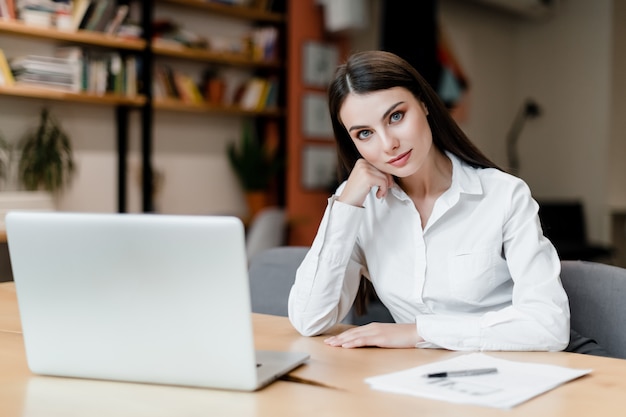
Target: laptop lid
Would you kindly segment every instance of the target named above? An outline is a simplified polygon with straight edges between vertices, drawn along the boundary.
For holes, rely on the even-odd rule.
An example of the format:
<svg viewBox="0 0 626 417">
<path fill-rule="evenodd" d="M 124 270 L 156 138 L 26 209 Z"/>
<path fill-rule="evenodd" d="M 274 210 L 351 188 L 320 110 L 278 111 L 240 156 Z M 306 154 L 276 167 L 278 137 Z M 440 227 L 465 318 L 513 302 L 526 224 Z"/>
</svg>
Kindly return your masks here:
<svg viewBox="0 0 626 417">
<path fill-rule="evenodd" d="M 279 369 L 270 371 L 270 364 L 258 367 L 254 347 L 244 230 L 239 218 L 223 216 L 187 216 L 144 214 L 114 214 L 35 212 L 11 212 L 6 216 L 7 235 L 29 368 L 36 374 L 245 390 L 256 390 L 304 362 L 309 355 L 286 352 L 257 354 L 271 356 Z M 268 374 L 260 381 L 258 368 Z"/>
</svg>

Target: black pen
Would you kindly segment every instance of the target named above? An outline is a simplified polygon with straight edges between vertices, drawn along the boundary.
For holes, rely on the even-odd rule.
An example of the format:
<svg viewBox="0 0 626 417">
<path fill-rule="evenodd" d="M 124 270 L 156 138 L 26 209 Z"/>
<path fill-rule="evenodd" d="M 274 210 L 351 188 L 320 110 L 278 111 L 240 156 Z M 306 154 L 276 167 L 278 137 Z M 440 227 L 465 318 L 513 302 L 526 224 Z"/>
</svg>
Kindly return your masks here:
<svg viewBox="0 0 626 417">
<path fill-rule="evenodd" d="M 426 374 L 422 376 L 429 378 L 440 378 L 451 377 L 474 376 L 488 374 L 496 373 L 498 368 L 481 368 L 479 369 L 472 369 L 453 371 L 448 371 Z"/>
</svg>

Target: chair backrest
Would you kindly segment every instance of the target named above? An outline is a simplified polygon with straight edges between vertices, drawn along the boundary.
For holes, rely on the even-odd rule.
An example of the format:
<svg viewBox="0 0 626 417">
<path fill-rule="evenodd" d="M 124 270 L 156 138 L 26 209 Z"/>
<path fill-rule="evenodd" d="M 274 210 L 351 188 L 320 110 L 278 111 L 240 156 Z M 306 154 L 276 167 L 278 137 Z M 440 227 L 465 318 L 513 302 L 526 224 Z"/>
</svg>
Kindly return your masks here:
<svg viewBox="0 0 626 417">
<path fill-rule="evenodd" d="M 606 264 L 583 261 L 562 261 L 561 280 L 570 300 L 571 320 L 571 327 L 583 335 L 595 339 L 602 348 L 611 356 L 618 358 L 626 359 L 626 301 L 626 269 Z"/>
<path fill-rule="evenodd" d="M 267 207 L 260 211 L 254 218 L 251 223 L 246 235 L 246 251 L 249 260 L 256 254 L 266 249 L 284 245 L 286 238 L 286 230 L 287 226 L 285 209 L 278 207 Z"/>
<path fill-rule="evenodd" d="M 296 271 L 309 249 L 308 247 L 292 246 L 280 246 L 260 251 L 249 259 L 249 274 L 252 311 L 258 313 L 284 316 L 288 316 L 288 298 L 291 287 L 295 279 Z"/>
</svg>

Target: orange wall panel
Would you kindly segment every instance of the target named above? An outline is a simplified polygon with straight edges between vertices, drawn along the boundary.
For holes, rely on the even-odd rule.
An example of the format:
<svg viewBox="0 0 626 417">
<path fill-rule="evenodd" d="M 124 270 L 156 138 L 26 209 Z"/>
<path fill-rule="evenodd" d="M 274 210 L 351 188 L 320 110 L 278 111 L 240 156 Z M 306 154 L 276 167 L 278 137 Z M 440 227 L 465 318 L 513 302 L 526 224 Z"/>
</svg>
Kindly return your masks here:
<svg viewBox="0 0 626 417">
<path fill-rule="evenodd" d="M 304 86 L 302 80 L 302 54 L 303 44 L 308 41 L 331 42 L 337 44 L 341 51 L 346 51 L 346 42 L 341 38 L 328 39 L 323 26 L 323 8 L 313 0 L 289 0 L 288 7 L 287 51 L 288 55 L 287 72 L 287 170 L 286 205 L 289 222 L 289 231 L 288 244 L 309 246 L 315 236 L 329 196 L 328 191 L 306 190 L 301 186 L 302 151 L 307 142 L 302 132 L 302 96 L 308 91 L 321 91 Z"/>
</svg>

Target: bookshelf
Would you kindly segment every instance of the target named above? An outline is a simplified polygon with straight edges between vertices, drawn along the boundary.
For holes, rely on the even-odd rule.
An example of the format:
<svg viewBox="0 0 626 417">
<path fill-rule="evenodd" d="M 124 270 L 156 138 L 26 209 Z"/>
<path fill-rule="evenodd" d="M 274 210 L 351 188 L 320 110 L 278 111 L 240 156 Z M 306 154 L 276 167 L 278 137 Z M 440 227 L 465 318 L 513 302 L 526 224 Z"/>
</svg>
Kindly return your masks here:
<svg viewBox="0 0 626 417">
<path fill-rule="evenodd" d="M 126 164 L 129 124 L 129 112 L 144 108 L 149 104 L 148 95 L 141 91 L 131 95 L 110 92 L 100 93 L 85 91 L 75 92 L 32 85 L 23 85 L 19 84 L 0 86 L 0 95 L 6 96 L 95 105 L 111 106 L 115 108 L 116 142 L 118 166 L 117 173 L 117 204 L 119 213 L 126 211 Z M 94 48 L 119 52 L 126 55 L 140 55 L 144 53 L 148 44 L 145 37 L 132 39 L 127 37 L 119 37 L 101 32 L 85 30 L 70 31 L 57 29 L 53 26 L 48 27 L 29 25 L 19 20 L 5 19 L 0 19 L 0 34 L 12 37 L 23 37 L 54 44 L 73 45 L 88 48 Z M 150 135 L 149 128 L 142 125 L 143 135 Z M 144 78 L 142 74 L 137 74 L 139 78 Z"/>
<path fill-rule="evenodd" d="M 146 103 L 146 97 L 142 95 L 131 97 L 115 94 L 108 93 L 103 95 L 90 94 L 86 93 L 75 93 L 59 90 L 26 86 L 0 86 L 0 95 L 31 98 L 36 98 L 48 100 L 69 101 L 80 103 L 108 105 L 116 105 L 136 107 L 140 107 Z"/>
<path fill-rule="evenodd" d="M 260 22 L 275 23 L 286 23 L 286 15 L 282 13 L 270 11 L 265 9 L 268 2 L 261 1 L 251 6 L 244 6 L 233 4 L 224 4 L 217 2 L 211 2 L 200 0 L 160 0 L 164 3 L 174 4 L 193 8 L 215 14 L 249 20 Z"/>
<path fill-rule="evenodd" d="M 276 82 L 276 86 L 263 88 L 275 88 L 278 92 L 274 100 L 263 103 L 263 99 L 256 105 L 249 105 L 249 101 L 223 100 L 217 102 L 210 100 L 205 90 L 200 92 L 204 97 L 203 102 L 191 102 L 172 95 L 160 93 L 156 90 L 167 90 L 166 86 L 152 89 L 152 107 L 155 112 L 166 112 L 233 117 L 233 123 L 244 123 L 236 119 L 253 119 L 258 130 L 264 139 L 278 144 L 284 154 L 286 114 L 284 107 L 286 54 L 284 45 L 287 16 L 284 5 L 281 12 L 267 10 L 268 4 L 281 2 L 275 1 L 251 0 L 247 6 L 199 0 L 155 0 L 152 20 L 159 22 L 158 11 L 167 9 L 167 13 L 159 13 L 175 20 L 178 13 L 182 16 L 194 15 L 207 17 L 206 26 L 212 26 L 215 18 L 232 26 L 247 25 L 251 33 L 251 49 L 231 51 L 214 47 L 209 33 L 207 47 L 191 47 L 170 42 L 156 34 L 151 38 L 149 49 L 152 55 L 153 75 L 158 83 L 160 65 L 165 61 L 170 70 L 175 71 L 181 67 L 204 67 L 218 73 L 231 70 L 245 73 L 248 81 L 254 78 L 261 79 L 269 84 Z M 272 53 L 267 55 L 259 54 L 255 48 L 254 32 L 268 27 L 276 31 L 275 44 L 269 49 Z M 276 204 L 284 204 L 284 174 L 280 174 L 273 199 Z M 244 96 L 248 86 L 240 85 Z M 193 28 L 193 23 L 183 20 L 184 24 L 189 23 Z"/>
<path fill-rule="evenodd" d="M 284 137 L 285 122 L 284 99 L 284 81 L 280 86 L 279 97 L 271 107 L 244 108 L 236 103 L 217 103 L 211 102 L 189 103 L 177 98 L 156 96 L 154 89 L 154 74 L 160 60 L 164 60 L 175 69 L 178 64 L 206 65 L 215 68 L 232 68 L 252 74 L 280 78 L 285 74 L 284 48 L 272 60 L 246 54 L 194 48 L 162 43 L 154 39 L 154 22 L 155 10 L 162 5 L 196 15 L 217 17 L 229 21 L 240 21 L 252 27 L 259 25 L 278 27 L 280 42 L 283 42 L 287 13 L 264 10 L 262 4 L 269 3 L 262 0 L 252 0 L 249 6 L 234 5 L 200 0 L 155 0 L 138 2 L 141 18 L 142 39 L 124 38 L 88 30 L 65 31 L 50 27 L 38 27 L 29 25 L 17 20 L 0 20 L 0 36 L 29 38 L 37 43 L 44 42 L 54 45 L 73 45 L 117 52 L 124 56 L 135 55 L 141 59 L 142 64 L 138 79 L 143 88 L 138 95 L 130 96 L 113 93 L 98 94 L 86 92 L 74 92 L 20 85 L 0 86 L 0 95 L 7 96 L 115 107 L 116 140 L 118 167 L 118 211 L 126 212 L 127 173 L 126 164 L 130 118 L 130 112 L 140 111 L 140 137 L 142 210 L 148 212 L 153 211 L 152 190 L 153 173 L 152 169 L 154 122 L 156 112 L 166 112 L 202 115 L 210 114 L 238 118 L 253 118 L 260 128 L 269 124 L 273 125 L 267 131 L 278 132 L 279 136 Z"/>
<path fill-rule="evenodd" d="M 136 39 L 120 38 L 93 31 L 81 30 L 74 32 L 62 31 L 55 28 L 39 27 L 27 25 L 20 21 L 10 20 L 0 20 L 0 33 L 10 34 L 28 37 L 53 40 L 54 41 L 65 41 L 77 44 L 96 46 L 134 51 L 140 51 L 144 49 L 146 45 L 145 39 Z"/>
<path fill-rule="evenodd" d="M 210 46 L 203 48 L 195 48 L 164 41 L 157 36 L 150 43 L 150 49 L 153 55 L 153 59 L 170 58 L 207 64 L 213 67 L 236 67 L 264 73 L 269 77 L 281 73 L 284 69 L 284 60 L 281 59 L 279 50 L 270 57 L 264 56 L 257 56 L 249 51 L 233 51 L 216 50 Z M 268 25 L 273 28 L 277 29 L 278 38 L 284 37 L 284 30 L 279 29 L 286 23 L 286 14 L 263 10 L 263 1 L 253 1 L 250 6 L 245 6 L 197 0 L 156 0 L 155 8 L 160 4 L 171 5 L 184 8 L 207 15 L 218 15 L 262 25 Z M 280 116 L 284 113 L 277 108 L 277 104 L 273 104 L 268 108 L 261 108 L 256 111 L 242 108 L 238 110 L 236 103 L 226 103 L 221 105 L 178 102 L 172 97 L 159 98 L 155 96 L 153 91 L 154 108 L 174 111 L 204 111 L 213 113 L 232 114 L 265 117 L 273 117 Z M 276 40 L 273 47 L 279 49 Z"/>
</svg>

